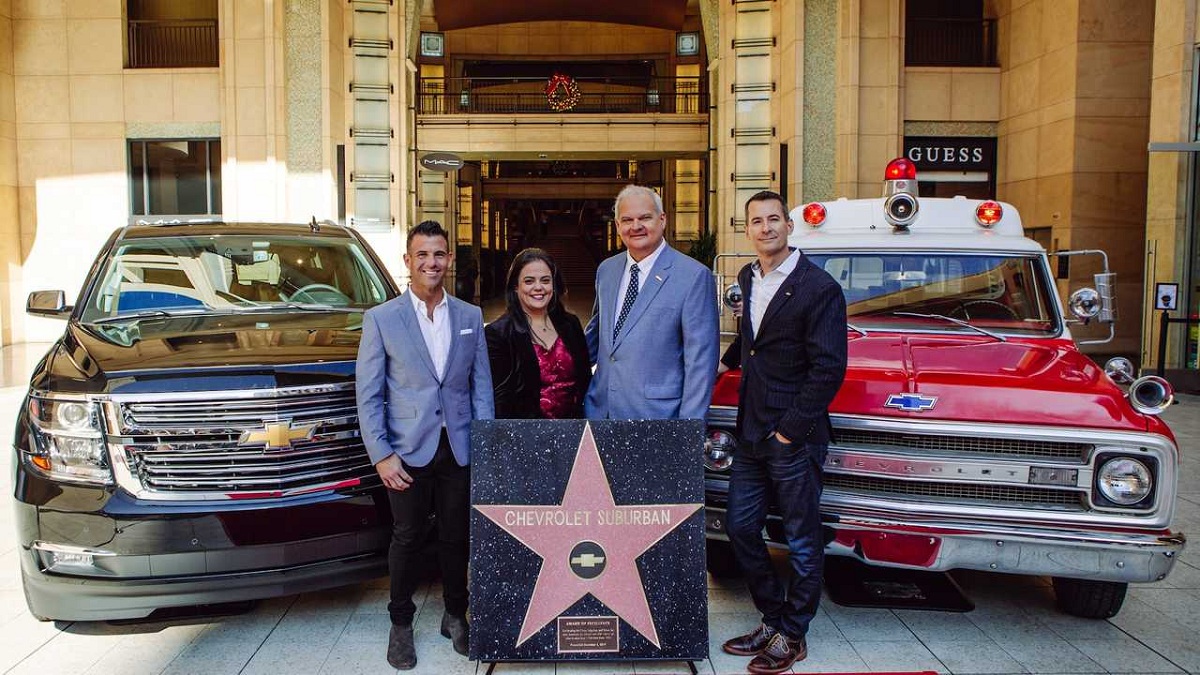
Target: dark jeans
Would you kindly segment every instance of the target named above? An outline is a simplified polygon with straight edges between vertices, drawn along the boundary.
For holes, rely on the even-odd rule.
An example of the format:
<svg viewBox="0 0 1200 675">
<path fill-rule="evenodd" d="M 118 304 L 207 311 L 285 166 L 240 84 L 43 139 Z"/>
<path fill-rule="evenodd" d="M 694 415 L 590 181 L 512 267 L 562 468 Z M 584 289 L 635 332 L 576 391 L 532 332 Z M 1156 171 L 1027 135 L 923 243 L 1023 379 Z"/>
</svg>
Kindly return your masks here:
<svg viewBox="0 0 1200 675">
<path fill-rule="evenodd" d="M 820 598 L 824 556 L 824 543 L 820 521 L 821 469 L 828 449 L 826 444 L 782 444 L 772 434 L 766 440 L 754 443 L 743 441 L 732 465 L 726 519 L 734 556 L 745 575 L 753 600 L 765 623 L 794 639 L 804 637 L 816 612 Z M 772 567 L 762 532 L 771 498 L 779 506 L 789 550 L 790 577 L 785 586 Z"/>
<path fill-rule="evenodd" d="M 425 467 L 404 466 L 413 479 L 412 485 L 404 491 L 387 490 L 394 523 L 389 553 L 391 597 L 388 609 L 393 624 L 405 626 L 412 624 L 416 608 L 412 596 L 419 582 L 417 560 L 424 542 L 431 512 L 437 515 L 439 559 L 446 613 L 464 617 L 468 604 L 467 575 L 469 531 L 469 467 L 460 467 L 455 460 L 444 430 L 435 458 Z"/>
</svg>

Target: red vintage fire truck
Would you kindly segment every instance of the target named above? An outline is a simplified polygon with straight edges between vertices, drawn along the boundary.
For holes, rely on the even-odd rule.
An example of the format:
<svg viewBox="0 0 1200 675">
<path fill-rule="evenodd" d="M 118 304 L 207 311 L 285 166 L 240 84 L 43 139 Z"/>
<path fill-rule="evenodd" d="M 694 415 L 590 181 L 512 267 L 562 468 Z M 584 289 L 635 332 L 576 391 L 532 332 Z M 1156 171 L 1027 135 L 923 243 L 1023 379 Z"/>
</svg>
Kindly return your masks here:
<svg viewBox="0 0 1200 675">
<path fill-rule="evenodd" d="M 1152 375 L 1135 379 L 1132 363 L 1119 357 L 1100 367 L 1078 350 L 1071 331 L 1089 322 L 1106 326 L 1110 341 L 1115 317 L 1113 276 L 1101 251 L 1059 251 L 1052 256 L 1098 256 L 1103 271 L 1094 277 L 1096 287 L 1075 290 L 1066 304 L 1073 318 L 1066 319 L 1046 250 L 1024 234 L 1018 210 L 1005 202 L 918 197 L 915 167 L 905 158 L 888 164 L 883 198 L 814 202 L 794 209 L 791 242 L 842 285 L 847 302 L 849 363 L 845 381 L 831 408 L 836 437 L 827 456 L 822 510 L 830 555 L 852 556 L 872 565 L 931 570 L 971 569 L 1051 577 L 1060 609 L 1078 616 L 1103 618 L 1119 612 L 1129 583 L 1164 579 L 1185 543 L 1184 535 L 1170 530 L 1180 456 L 1172 432 L 1158 416 L 1173 402 L 1170 384 Z M 723 527 L 730 466 L 736 447 L 734 429 L 740 373 L 724 373 L 715 385 L 706 446 L 706 522 L 710 571 L 720 576 L 734 570 Z M 779 519 L 773 513 L 764 534 L 773 544 L 784 542 Z M 731 276 L 739 266 L 718 257 L 715 267 Z M 732 286 L 725 294 L 729 305 L 741 294 Z"/>
</svg>

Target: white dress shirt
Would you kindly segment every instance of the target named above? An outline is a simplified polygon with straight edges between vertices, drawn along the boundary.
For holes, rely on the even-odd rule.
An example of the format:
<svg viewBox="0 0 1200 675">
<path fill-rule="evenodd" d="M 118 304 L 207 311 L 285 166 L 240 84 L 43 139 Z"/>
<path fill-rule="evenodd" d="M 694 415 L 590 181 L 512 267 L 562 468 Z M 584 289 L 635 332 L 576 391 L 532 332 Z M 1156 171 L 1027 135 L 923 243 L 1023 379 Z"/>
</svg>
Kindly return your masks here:
<svg viewBox="0 0 1200 675">
<path fill-rule="evenodd" d="M 640 261 L 635 262 L 630 255 L 626 253 L 626 263 L 614 304 L 614 319 L 620 315 L 625 296 L 631 277 L 631 267 L 635 265 L 639 266 L 639 294 L 643 288 L 655 262 L 667 245 L 664 238 L 655 250 Z"/>
<path fill-rule="evenodd" d="M 443 379 L 451 343 L 451 332 L 448 314 L 448 303 L 447 294 L 443 291 L 441 299 L 434 307 L 433 318 L 430 320 L 425 302 L 414 293 L 410 293 L 424 341 L 434 365 L 436 376 L 439 381 Z"/>
<path fill-rule="evenodd" d="M 756 337 L 767 308 L 785 279 L 795 270 L 799 260 L 799 250 L 793 250 L 789 256 L 775 269 L 763 275 L 760 263 L 756 261 L 752 266 L 754 280 L 752 285 L 750 302 L 751 310 L 751 324 L 752 334 Z"/>
</svg>

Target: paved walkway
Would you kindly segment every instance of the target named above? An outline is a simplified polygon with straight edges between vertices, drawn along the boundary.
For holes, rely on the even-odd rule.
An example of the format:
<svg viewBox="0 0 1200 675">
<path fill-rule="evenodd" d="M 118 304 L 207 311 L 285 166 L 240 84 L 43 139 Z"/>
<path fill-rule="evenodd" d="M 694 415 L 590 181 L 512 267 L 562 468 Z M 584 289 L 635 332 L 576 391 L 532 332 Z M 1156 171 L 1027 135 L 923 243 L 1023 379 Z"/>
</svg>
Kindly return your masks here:
<svg viewBox="0 0 1200 675">
<path fill-rule="evenodd" d="M 934 670 L 946 673 L 1200 673 L 1200 555 L 1194 546 L 1183 554 L 1171 576 L 1163 582 L 1132 587 L 1122 612 L 1110 621 L 1079 620 L 1056 612 L 1047 579 L 980 573 L 955 573 L 977 608 L 970 613 L 951 613 L 842 608 L 826 600 L 809 636 L 810 657 L 796 667 L 797 672 L 892 671 Z M 100 623 L 38 623 L 27 613 L 21 591 L 11 509 L 0 506 L 0 672 L 43 674 L 53 673 L 207 673 L 393 673 L 383 657 L 388 629 L 386 581 L 382 579 L 356 586 L 265 601 L 244 614 L 223 618 L 123 625 Z M 1179 437 L 1184 458 L 1175 526 L 1200 538 L 1200 397 L 1186 397 L 1165 415 Z M 747 660 L 721 654 L 719 641 L 756 624 L 749 597 L 740 584 L 710 583 L 711 661 L 700 664 L 700 673 L 741 673 Z M 437 630 L 442 608 L 438 586 L 422 588 L 415 625 L 421 673 L 482 673 L 485 669 L 454 654 Z M 24 389 L 25 374 L 41 347 L 0 349 L 0 433 L 7 441 Z M 587 673 L 687 672 L 679 663 L 639 664 L 501 665 L 496 672 Z M 4 494 L 11 494 L 11 475 L 6 468 L 0 481 Z"/>
</svg>

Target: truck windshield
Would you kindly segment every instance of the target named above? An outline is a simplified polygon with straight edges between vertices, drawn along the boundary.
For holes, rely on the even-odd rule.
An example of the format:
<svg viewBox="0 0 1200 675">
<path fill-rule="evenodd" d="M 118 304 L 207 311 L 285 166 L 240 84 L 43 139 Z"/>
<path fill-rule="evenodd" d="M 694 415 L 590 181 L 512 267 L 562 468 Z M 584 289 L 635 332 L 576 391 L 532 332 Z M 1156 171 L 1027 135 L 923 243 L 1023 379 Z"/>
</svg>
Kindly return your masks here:
<svg viewBox="0 0 1200 675">
<path fill-rule="evenodd" d="M 136 317 L 292 309 L 336 309 L 344 311 L 360 311 L 388 299 L 386 286 L 380 274 L 362 248 L 352 240 L 246 235 L 197 235 L 129 240 L 118 247 L 108 260 L 98 283 L 94 286 L 82 309 L 81 320 L 87 323 L 113 321 Z"/>
<path fill-rule="evenodd" d="M 937 330 L 969 332 L 969 327 L 957 327 L 951 322 L 938 319 L 936 315 L 951 317 L 994 332 L 1034 336 L 1057 334 L 1060 328 L 1057 306 L 1052 299 L 1053 287 L 1041 258 L 1033 256 L 972 255 L 959 253 L 821 253 L 805 254 L 817 265 L 823 267 L 842 287 L 846 297 L 848 320 L 861 329 L 898 330 Z"/>
</svg>

